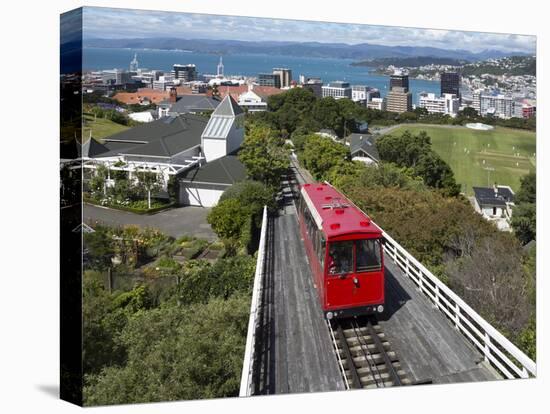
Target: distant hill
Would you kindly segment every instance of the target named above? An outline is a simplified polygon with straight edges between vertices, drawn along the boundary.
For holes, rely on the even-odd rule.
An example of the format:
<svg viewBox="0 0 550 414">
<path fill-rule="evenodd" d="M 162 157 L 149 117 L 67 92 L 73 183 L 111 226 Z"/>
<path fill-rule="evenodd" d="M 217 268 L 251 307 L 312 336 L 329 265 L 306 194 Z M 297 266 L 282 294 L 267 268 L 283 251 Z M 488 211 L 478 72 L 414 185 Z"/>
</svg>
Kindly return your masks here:
<svg viewBox="0 0 550 414">
<path fill-rule="evenodd" d="M 108 39 L 96 39 L 84 40 L 84 47 L 117 48 L 148 49 L 177 50 L 176 49 L 215 54 L 237 54 L 241 53 L 332 58 L 353 59 L 358 61 L 385 58 L 429 56 L 435 58 L 448 58 L 473 62 L 493 58 L 498 58 L 510 55 L 526 55 L 521 52 L 505 52 L 497 50 L 488 50 L 476 53 L 465 50 L 453 50 L 429 47 L 397 46 L 388 46 L 365 43 L 352 45 L 341 43 L 300 42 L 280 41 L 247 41 L 196 39 L 162 38 Z"/>
<path fill-rule="evenodd" d="M 463 76 L 469 76 L 471 75 L 480 76 L 484 74 L 489 74 L 497 76 L 506 74 L 507 75 L 529 75 L 536 76 L 536 58 L 533 56 L 512 56 L 490 61 L 486 61 L 468 64 L 463 67 L 461 72 Z"/>
<path fill-rule="evenodd" d="M 403 57 L 381 58 L 351 63 L 352 66 L 382 67 L 386 67 L 390 65 L 401 67 L 410 67 L 410 68 L 423 66 L 432 64 L 441 65 L 461 66 L 469 62 L 464 59 L 459 59 L 443 57 L 423 56 L 416 57 Z"/>
</svg>

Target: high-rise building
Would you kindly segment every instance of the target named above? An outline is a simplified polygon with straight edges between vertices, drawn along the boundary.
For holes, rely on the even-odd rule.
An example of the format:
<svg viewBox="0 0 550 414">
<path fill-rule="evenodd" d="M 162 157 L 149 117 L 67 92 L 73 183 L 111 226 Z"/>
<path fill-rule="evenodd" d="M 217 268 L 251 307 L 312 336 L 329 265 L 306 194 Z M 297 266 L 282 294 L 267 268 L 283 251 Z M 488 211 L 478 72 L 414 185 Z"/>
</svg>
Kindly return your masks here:
<svg viewBox="0 0 550 414">
<path fill-rule="evenodd" d="M 390 90 L 386 98 L 386 107 L 387 111 L 400 113 L 407 112 L 412 110 L 412 95 L 409 91 L 409 80 L 408 75 L 398 73 L 390 76 Z"/>
<path fill-rule="evenodd" d="M 183 82 L 189 82 L 197 80 L 197 74 L 196 65 L 192 64 L 183 65 L 181 64 L 174 64 L 173 67 L 172 73 L 175 79 L 181 80 Z"/>
<path fill-rule="evenodd" d="M 334 81 L 325 86 L 322 86 L 322 97 L 332 97 L 335 99 L 349 98 L 350 100 L 352 97 L 352 89 L 348 82 L 340 81 Z"/>
<path fill-rule="evenodd" d="M 386 106 L 387 111 L 400 113 L 407 112 L 412 110 L 412 94 L 404 87 L 399 87 L 397 86 L 392 88 L 386 97 L 387 101 Z"/>
<path fill-rule="evenodd" d="M 390 76 L 390 91 L 395 87 L 404 88 L 405 92 L 409 92 L 409 79 L 408 75 L 406 75 L 398 73 L 399 74 L 394 74 Z"/>
<path fill-rule="evenodd" d="M 281 87 L 281 80 L 280 76 L 272 73 L 260 73 L 258 76 L 258 85 L 261 86 L 267 86 L 279 88 Z"/>
<path fill-rule="evenodd" d="M 279 76 L 280 78 L 280 88 L 286 88 L 290 87 L 292 79 L 292 73 L 291 69 L 287 68 L 274 68 L 273 70 L 273 74 Z"/>
<path fill-rule="evenodd" d="M 441 97 L 445 94 L 453 94 L 460 99 L 460 74 L 456 72 L 441 72 L 441 78 L 440 82 L 441 86 Z"/>
</svg>

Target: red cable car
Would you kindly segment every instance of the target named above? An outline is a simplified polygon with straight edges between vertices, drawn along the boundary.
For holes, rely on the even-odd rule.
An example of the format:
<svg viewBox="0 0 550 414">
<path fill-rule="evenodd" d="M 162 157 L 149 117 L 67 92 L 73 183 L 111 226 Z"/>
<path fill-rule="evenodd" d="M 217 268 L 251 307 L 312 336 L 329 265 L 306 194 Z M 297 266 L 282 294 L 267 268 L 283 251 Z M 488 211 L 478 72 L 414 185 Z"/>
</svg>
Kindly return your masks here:
<svg viewBox="0 0 550 414">
<path fill-rule="evenodd" d="M 384 263 L 382 243 L 382 230 L 342 194 L 329 184 L 323 183 L 313 183 L 301 186 L 299 202 L 297 206 L 301 232 L 323 311 L 328 319 L 379 313 L 384 311 Z"/>
</svg>

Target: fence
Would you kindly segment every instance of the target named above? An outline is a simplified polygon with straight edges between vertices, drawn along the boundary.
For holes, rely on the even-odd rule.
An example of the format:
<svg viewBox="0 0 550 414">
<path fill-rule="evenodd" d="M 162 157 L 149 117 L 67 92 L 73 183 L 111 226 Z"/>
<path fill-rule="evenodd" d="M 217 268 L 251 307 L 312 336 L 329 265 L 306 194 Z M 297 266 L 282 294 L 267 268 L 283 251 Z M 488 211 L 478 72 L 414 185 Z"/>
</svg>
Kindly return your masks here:
<svg viewBox="0 0 550 414">
<path fill-rule="evenodd" d="M 267 215 L 267 207 L 264 206 L 259 246 L 258 250 L 256 268 L 254 280 L 248 328 L 245 351 L 241 380 L 239 396 L 250 396 L 252 389 L 252 376 L 254 368 L 256 342 L 255 342 L 258 325 L 258 321 L 260 306 L 260 297 L 263 283 L 266 251 Z"/>
<path fill-rule="evenodd" d="M 384 231 L 384 250 L 407 276 L 430 301 L 454 323 L 455 327 L 472 342 L 484 356 L 486 361 L 490 362 L 505 378 L 525 378 L 536 375 L 536 364 L 520 350 L 486 321 L 449 288 L 444 284 L 409 253 L 386 233 Z"/>
</svg>

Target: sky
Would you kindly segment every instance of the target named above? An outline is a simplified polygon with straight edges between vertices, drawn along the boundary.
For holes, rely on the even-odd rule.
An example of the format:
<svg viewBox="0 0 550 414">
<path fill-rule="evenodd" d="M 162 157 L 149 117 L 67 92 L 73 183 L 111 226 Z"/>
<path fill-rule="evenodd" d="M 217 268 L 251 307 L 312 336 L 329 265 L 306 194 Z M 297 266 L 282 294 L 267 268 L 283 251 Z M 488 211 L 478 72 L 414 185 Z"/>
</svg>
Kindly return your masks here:
<svg viewBox="0 0 550 414">
<path fill-rule="evenodd" d="M 536 51 L 535 36 L 412 28 L 369 25 L 334 23 L 228 16 L 174 12 L 85 7 L 84 12 L 84 38 L 147 38 L 164 37 L 188 39 L 260 40 L 276 40 L 305 42 L 314 41 L 324 43 L 345 43 L 349 44 L 366 43 L 390 46 L 425 46 L 452 49 L 463 49 L 478 52 L 489 49 L 532 53 Z"/>
</svg>

